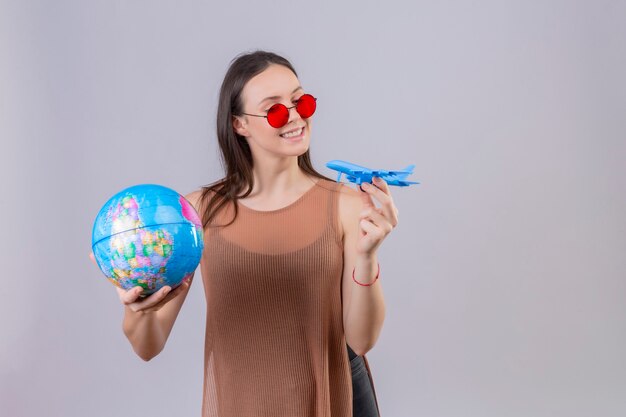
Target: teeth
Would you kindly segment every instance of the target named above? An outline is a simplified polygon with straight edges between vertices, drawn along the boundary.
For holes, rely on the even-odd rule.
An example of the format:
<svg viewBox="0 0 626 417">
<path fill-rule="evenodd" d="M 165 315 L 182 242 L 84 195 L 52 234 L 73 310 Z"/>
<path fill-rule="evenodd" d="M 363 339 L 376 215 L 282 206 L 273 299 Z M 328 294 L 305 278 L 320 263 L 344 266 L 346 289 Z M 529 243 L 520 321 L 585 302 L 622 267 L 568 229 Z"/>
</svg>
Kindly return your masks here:
<svg viewBox="0 0 626 417">
<path fill-rule="evenodd" d="M 289 133 L 280 135 L 280 136 L 285 138 L 289 138 L 293 137 L 298 136 L 300 135 L 303 129 L 304 128 L 300 128 L 299 130 Z"/>
</svg>

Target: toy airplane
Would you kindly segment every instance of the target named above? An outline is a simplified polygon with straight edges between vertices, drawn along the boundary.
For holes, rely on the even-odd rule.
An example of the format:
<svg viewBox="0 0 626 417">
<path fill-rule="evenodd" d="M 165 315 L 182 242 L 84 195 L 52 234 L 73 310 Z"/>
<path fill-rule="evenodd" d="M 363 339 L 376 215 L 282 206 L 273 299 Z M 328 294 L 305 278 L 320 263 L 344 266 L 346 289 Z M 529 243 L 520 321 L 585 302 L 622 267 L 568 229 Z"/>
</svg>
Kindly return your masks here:
<svg viewBox="0 0 626 417">
<path fill-rule="evenodd" d="M 326 163 L 327 167 L 339 172 L 336 182 L 340 182 L 342 174 L 346 174 L 346 178 L 347 180 L 360 186 L 363 182 L 371 182 L 373 177 L 380 177 L 389 185 L 399 186 L 403 187 L 412 184 L 419 184 L 419 182 L 406 181 L 405 179 L 408 175 L 413 173 L 413 169 L 416 165 L 410 165 L 403 169 L 398 171 L 378 170 L 374 170 L 347 162 L 340 160 L 333 160 Z"/>
</svg>

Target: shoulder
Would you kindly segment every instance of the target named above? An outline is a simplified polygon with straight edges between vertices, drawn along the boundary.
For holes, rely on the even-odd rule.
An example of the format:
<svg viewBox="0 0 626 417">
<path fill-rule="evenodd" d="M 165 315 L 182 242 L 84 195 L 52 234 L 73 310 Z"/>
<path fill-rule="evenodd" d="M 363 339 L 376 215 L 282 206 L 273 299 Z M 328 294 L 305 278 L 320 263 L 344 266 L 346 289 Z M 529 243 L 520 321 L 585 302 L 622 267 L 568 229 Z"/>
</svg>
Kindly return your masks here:
<svg viewBox="0 0 626 417">
<path fill-rule="evenodd" d="M 204 187 L 203 188 L 190 192 L 184 195 L 185 199 L 191 204 L 198 213 L 202 213 L 207 206 L 212 197 L 216 194 L 214 190 Z"/>
<path fill-rule="evenodd" d="M 358 214 L 361 209 L 361 197 L 356 189 L 352 188 L 344 183 L 340 183 L 337 188 L 338 196 L 337 195 L 338 203 L 338 211 L 340 231 L 341 235 L 344 236 L 346 232 L 351 230 L 354 225 L 354 219 L 358 218 Z"/>
<path fill-rule="evenodd" d="M 325 178 L 321 178 L 315 185 L 326 190 L 326 192 L 335 194 L 334 199 L 336 200 L 337 208 L 336 212 L 337 214 L 336 225 L 341 238 L 344 240 L 346 232 L 353 232 L 358 225 L 353 219 L 357 219 L 362 205 L 360 193 L 357 189 L 350 187 L 349 184 L 338 182 Z"/>
</svg>

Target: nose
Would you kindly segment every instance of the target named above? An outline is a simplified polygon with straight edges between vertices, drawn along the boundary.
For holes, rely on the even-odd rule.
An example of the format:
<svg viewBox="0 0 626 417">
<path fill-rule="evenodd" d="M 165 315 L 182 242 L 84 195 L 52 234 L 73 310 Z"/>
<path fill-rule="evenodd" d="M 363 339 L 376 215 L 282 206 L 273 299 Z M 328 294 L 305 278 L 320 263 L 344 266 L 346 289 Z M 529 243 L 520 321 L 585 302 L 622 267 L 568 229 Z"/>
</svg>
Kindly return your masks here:
<svg viewBox="0 0 626 417">
<path fill-rule="evenodd" d="M 288 123 L 294 120 L 302 119 L 299 113 L 297 112 L 296 107 L 297 106 L 293 106 L 289 108 L 288 107 L 289 116 Z"/>
</svg>

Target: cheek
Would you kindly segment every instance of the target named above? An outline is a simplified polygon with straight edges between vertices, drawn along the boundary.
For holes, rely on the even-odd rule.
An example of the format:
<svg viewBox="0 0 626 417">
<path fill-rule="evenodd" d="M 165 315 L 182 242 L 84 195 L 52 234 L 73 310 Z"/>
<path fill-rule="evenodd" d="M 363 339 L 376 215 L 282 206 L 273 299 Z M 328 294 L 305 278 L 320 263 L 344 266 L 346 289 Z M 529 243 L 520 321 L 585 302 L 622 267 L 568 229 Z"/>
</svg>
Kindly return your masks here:
<svg viewBox="0 0 626 417">
<path fill-rule="evenodd" d="M 271 138 L 275 138 L 278 134 L 278 130 L 272 127 L 266 122 L 264 123 L 266 124 L 260 124 L 256 126 L 254 131 L 252 135 L 261 139 Z"/>
<path fill-rule="evenodd" d="M 272 127 L 268 125 L 268 127 L 263 129 L 259 134 L 262 135 L 261 137 L 264 142 L 269 143 L 276 143 L 278 139 L 281 139 L 279 135 L 279 130 Z"/>
</svg>

